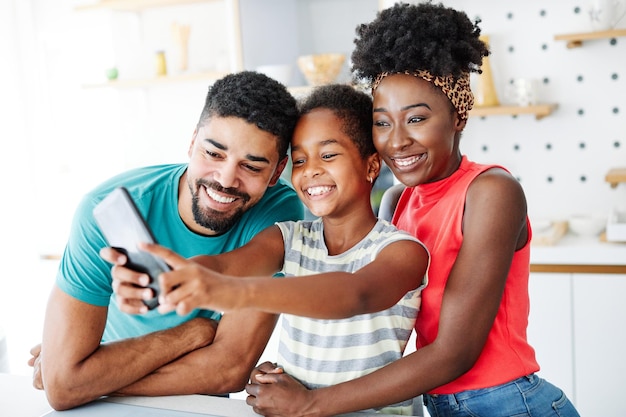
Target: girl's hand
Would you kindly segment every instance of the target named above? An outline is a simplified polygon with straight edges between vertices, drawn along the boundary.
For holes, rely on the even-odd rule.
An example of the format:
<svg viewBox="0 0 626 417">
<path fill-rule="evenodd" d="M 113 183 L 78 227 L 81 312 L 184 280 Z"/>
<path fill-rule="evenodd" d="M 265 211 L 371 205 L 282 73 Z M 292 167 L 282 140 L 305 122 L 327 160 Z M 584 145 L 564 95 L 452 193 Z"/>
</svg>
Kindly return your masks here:
<svg viewBox="0 0 626 417">
<path fill-rule="evenodd" d="M 172 270 L 161 274 L 158 278 L 160 289 L 159 304 L 158 311 L 163 313 L 175 310 L 180 315 L 186 315 L 198 308 L 210 309 L 223 312 L 237 307 L 238 302 L 237 291 L 237 280 L 224 276 L 201 265 L 197 262 L 187 259 L 164 247 L 157 244 L 141 243 L 139 248 L 162 258 L 164 262 L 170 266 Z"/>
<path fill-rule="evenodd" d="M 252 407 L 255 412 L 267 417 L 299 417 L 315 415 L 312 399 L 312 392 L 292 377 L 281 371 L 277 373 L 273 372 L 260 374 L 256 375 L 255 379 L 258 383 L 251 383 L 246 386 L 246 391 L 249 395 L 245 402 Z"/>
<path fill-rule="evenodd" d="M 283 368 L 277 366 L 277 364 L 267 361 L 262 363 L 253 369 L 250 376 L 250 384 L 256 384 L 261 383 L 257 380 L 257 376 L 273 373 L 275 374 L 284 372 Z"/>
</svg>

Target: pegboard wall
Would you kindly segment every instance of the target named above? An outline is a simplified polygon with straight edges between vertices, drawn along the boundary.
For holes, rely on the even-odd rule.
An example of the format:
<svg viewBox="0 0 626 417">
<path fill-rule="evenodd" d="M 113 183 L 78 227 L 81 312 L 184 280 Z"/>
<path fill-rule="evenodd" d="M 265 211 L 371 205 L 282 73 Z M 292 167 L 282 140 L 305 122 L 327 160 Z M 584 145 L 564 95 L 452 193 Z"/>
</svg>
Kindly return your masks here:
<svg viewBox="0 0 626 417">
<path fill-rule="evenodd" d="M 612 207 L 626 210 L 626 183 L 612 189 L 604 178 L 610 168 L 626 166 L 626 37 L 587 41 L 579 48 L 567 49 L 565 41 L 554 40 L 556 34 L 590 32 L 589 2 L 560 0 L 551 2 L 528 0 L 523 2 L 480 0 L 464 1 L 442 1 L 447 6 L 464 10 L 471 19 L 480 18 L 482 33 L 488 35 L 492 53 L 490 59 L 495 85 L 500 103 L 507 103 L 507 87 L 514 78 L 529 78 L 538 80 L 538 102 L 558 104 L 557 111 L 538 121 L 532 115 L 475 117 L 470 119 L 461 140 L 461 151 L 477 162 L 502 164 L 520 180 L 527 196 L 530 216 L 535 219 L 565 219 L 574 213 L 598 213 L 606 215 Z M 626 28 L 626 16 L 615 27 Z"/>
</svg>

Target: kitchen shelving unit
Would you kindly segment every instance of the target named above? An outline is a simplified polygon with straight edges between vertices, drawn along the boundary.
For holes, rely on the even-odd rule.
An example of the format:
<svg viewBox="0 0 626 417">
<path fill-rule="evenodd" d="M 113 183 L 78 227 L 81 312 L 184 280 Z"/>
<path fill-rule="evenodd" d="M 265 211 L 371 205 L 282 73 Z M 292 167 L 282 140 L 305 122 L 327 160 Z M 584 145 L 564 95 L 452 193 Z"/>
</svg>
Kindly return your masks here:
<svg viewBox="0 0 626 417">
<path fill-rule="evenodd" d="M 97 80 L 83 86 L 87 88 L 108 87 L 118 89 L 148 88 L 197 80 L 211 82 L 222 77 L 225 73 L 257 68 L 265 65 L 294 63 L 299 55 L 314 53 L 333 52 L 345 53 L 352 45 L 352 31 L 347 35 L 341 33 L 341 39 L 329 43 L 328 39 L 318 36 L 313 39 L 311 28 L 323 28 L 327 14 L 341 14 L 349 10 L 351 14 L 345 24 L 353 28 L 360 22 L 371 19 L 376 11 L 383 6 L 383 0 L 345 0 L 331 3 L 325 0 L 294 1 L 290 0 L 274 0 L 270 2 L 261 2 L 257 0 L 75 0 L 81 4 L 75 5 L 74 10 L 83 13 L 97 12 L 136 13 L 138 25 L 154 22 L 152 9 L 171 7 L 173 14 L 184 16 L 188 13 L 182 6 L 206 3 L 216 3 L 220 5 L 220 18 L 228 27 L 227 32 L 206 41 L 214 47 L 216 41 L 226 46 L 226 34 L 228 38 L 226 50 L 230 65 L 215 66 L 216 71 L 209 67 L 194 74 L 169 73 L 163 77 L 156 77 L 151 74 L 138 75 L 132 79 L 124 78 L 126 72 L 120 70 L 121 77 L 113 81 Z M 310 90 L 294 66 L 294 81 L 288 87 L 295 96 L 303 95 Z M 340 82 L 346 78 L 345 67 L 342 71 Z"/>
<path fill-rule="evenodd" d="M 239 0 L 101 0 L 96 2 L 77 5 L 73 9 L 79 12 L 105 10 L 117 12 L 130 12 L 139 13 L 143 11 L 163 7 L 182 6 L 194 4 L 224 2 L 227 6 L 227 14 L 224 18 L 229 19 L 232 25 L 230 48 L 230 71 L 240 71 L 243 67 L 243 57 L 240 24 Z M 192 81 L 215 81 L 228 73 L 221 71 L 201 71 L 188 73 L 170 74 L 163 76 L 158 76 L 127 79 L 122 78 L 99 83 L 85 84 L 84 88 L 110 87 L 119 88 L 133 88 L 148 87 Z"/>
<path fill-rule="evenodd" d="M 231 71 L 237 71 L 243 69 L 243 53 L 240 22 L 240 0 L 101 0 L 96 2 L 77 5 L 75 11 L 106 10 L 120 12 L 134 12 L 139 13 L 143 11 L 160 7 L 179 6 L 202 3 L 225 2 L 229 5 L 228 17 L 233 23 L 231 47 L 234 60 L 231 56 Z M 124 89 L 150 87 L 190 81 L 213 81 L 224 76 L 227 72 L 219 71 L 204 71 L 195 73 L 170 74 L 160 77 L 155 76 L 133 79 L 119 79 L 83 85 L 88 88 L 110 87 Z M 469 115 L 480 117 L 504 115 L 516 116 L 521 115 L 533 115 L 539 120 L 551 114 L 558 106 L 554 104 L 539 104 L 528 106 L 512 106 L 502 105 L 490 107 L 475 107 Z M 305 86 L 289 87 L 294 95 L 302 95 L 307 93 L 311 87 Z M 617 37 L 613 32 L 626 34 L 626 30 L 622 31 L 607 31 Z M 605 32 L 596 32 L 596 36 Z M 562 36 L 575 36 L 573 35 L 558 35 Z"/>
<path fill-rule="evenodd" d="M 567 42 L 567 48 L 572 48 L 581 47 L 584 41 L 603 39 L 607 39 L 626 36 L 626 29 L 612 29 L 612 30 L 589 32 L 555 35 L 555 40 L 562 40 Z"/>
</svg>

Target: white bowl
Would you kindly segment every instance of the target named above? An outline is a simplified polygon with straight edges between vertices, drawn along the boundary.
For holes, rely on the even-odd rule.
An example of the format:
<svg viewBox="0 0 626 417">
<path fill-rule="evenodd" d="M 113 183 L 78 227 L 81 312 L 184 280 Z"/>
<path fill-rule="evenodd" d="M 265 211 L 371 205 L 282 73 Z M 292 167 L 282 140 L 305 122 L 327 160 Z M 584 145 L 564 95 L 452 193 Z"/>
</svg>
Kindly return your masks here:
<svg viewBox="0 0 626 417">
<path fill-rule="evenodd" d="M 605 217 L 587 214 L 577 214 L 572 216 L 568 219 L 569 225 L 569 229 L 575 234 L 581 236 L 597 236 L 605 229 L 607 221 Z"/>
</svg>

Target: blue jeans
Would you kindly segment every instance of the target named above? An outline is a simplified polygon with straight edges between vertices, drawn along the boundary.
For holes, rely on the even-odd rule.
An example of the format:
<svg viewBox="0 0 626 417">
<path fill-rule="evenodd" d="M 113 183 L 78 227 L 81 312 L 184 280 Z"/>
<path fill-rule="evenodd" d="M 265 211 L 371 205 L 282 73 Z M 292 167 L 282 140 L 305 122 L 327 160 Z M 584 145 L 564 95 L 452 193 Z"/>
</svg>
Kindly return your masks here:
<svg viewBox="0 0 626 417">
<path fill-rule="evenodd" d="M 454 417 L 469 416 L 492 417 L 580 417 L 574 406 L 560 389 L 533 374 L 498 386 L 482 389 L 464 391 L 456 394 L 444 395 L 424 395 L 424 402 L 431 417 Z"/>
</svg>

